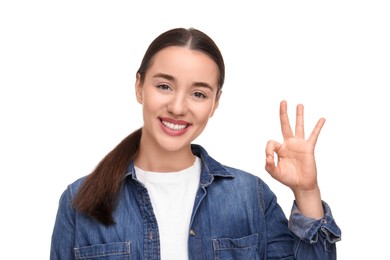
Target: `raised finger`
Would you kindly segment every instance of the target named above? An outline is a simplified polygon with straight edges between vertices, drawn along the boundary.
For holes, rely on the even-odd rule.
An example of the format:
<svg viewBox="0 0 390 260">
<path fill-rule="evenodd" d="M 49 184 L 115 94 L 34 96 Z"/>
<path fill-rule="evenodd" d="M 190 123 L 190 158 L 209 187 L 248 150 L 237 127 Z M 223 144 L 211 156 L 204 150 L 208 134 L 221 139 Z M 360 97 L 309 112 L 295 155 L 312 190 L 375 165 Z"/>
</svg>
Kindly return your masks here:
<svg viewBox="0 0 390 260">
<path fill-rule="evenodd" d="M 291 138 L 293 137 L 293 133 L 290 125 L 288 116 L 287 111 L 287 102 L 285 101 L 281 101 L 280 106 L 280 118 L 281 128 L 282 134 L 284 139 Z"/>
<path fill-rule="evenodd" d="M 296 110 L 296 120 L 295 131 L 295 135 L 296 137 L 304 139 L 305 138 L 304 127 L 304 107 L 302 104 L 298 104 Z"/>
<path fill-rule="evenodd" d="M 324 124 L 325 124 L 325 118 L 320 118 L 317 123 L 312 132 L 309 138 L 309 141 L 313 143 L 315 145 L 318 139 L 318 137 Z"/>
</svg>

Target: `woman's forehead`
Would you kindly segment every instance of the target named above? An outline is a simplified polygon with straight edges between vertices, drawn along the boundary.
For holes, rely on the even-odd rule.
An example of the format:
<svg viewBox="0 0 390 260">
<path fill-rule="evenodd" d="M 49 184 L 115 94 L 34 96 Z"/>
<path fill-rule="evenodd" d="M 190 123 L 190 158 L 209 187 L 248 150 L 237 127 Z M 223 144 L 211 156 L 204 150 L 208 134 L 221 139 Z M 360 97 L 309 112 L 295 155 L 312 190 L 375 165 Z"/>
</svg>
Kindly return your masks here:
<svg viewBox="0 0 390 260">
<path fill-rule="evenodd" d="M 203 81 L 207 81 L 213 85 L 217 85 L 219 72 L 217 64 L 206 54 L 200 51 L 190 49 L 186 47 L 180 47 L 174 46 L 165 48 L 156 53 L 152 60 L 147 73 L 150 76 L 156 74 L 163 74 L 170 75 L 174 77 L 188 77 Z"/>
</svg>

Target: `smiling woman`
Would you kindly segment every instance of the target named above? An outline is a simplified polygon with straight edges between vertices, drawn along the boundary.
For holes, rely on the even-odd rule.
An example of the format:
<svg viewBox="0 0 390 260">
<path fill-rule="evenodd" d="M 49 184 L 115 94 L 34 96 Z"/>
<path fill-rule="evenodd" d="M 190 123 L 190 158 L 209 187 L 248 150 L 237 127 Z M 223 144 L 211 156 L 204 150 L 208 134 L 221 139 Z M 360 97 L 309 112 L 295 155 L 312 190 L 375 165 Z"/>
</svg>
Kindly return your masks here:
<svg viewBox="0 0 390 260">
<path fill-rule="evenodd" d="M 336 259 L 336 241 L 340 240 L 341 233 L 332 216 L 329 206 L 322 200 L 318 185 L 314 151 L 317 140 L 325 120 L 321 118 L 307 140 L 304 135 L 303 105 L 297 105 L 295 133 L 291 129 L 287 113 L 287 102 L 280 102 L 280 119 L 284 142 L 269 141 L 266 148 L 266 169 L 272 177 L 291 188 L 295 196 L 291 218 L 287 220 L 273 193 L 264 181 L 252 174 L 221 164 L 210 156 L 202 146 L 192 143 L 202 132 L 218 107 L 225 75 L 224 60 L 217 46 L 211 38 L 201 31 L 194 29 L 176 28 L 163 33 L 154 40 L 147 50 L 136 74 L 135 90 L 137 100 L 143 107 L 143 126 L 128 136 L 103 159 L 92 173 L 71 183 L 61 197 L 52 237 L 51 259 L 150 259 Z M 279 157 L 275 166 L 274 153 Z"/>
<path fill-rule="evenodd" d="M 194 156 L 189 148 L 190 143 L 199 136 L 217 107 L 221 92 L 218 85 L 218 68 L 215 62 L 207 55 L 201 52 L 182 47 L 172 46 L 163 49 L 157 53 L 152 60 L 144 78 L 138 73 L 136 84 L 136 93 L 138 102 L 143 105 L 144 130 L 139 155 L 134 162 L 145 169 L 152 171 L 174 171 L 186 168 L 194 162 Z M 178 161 L 174 164 L 159 165 L 165 162 L 173 159 Z M 159 154 L 153 154 L 149 151 L 153 151 Z M 161 162 L 155 158 L 161 158 Z M 142 148 L 147 146 L 147 150 Z"/>
</svg>

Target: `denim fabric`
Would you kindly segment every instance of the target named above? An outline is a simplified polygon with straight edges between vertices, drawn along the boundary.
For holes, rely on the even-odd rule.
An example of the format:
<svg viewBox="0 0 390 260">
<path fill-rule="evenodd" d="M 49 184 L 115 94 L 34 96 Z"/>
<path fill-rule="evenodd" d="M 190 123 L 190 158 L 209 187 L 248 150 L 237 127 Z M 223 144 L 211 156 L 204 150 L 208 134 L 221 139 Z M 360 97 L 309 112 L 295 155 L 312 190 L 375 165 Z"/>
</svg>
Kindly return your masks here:
<svg viewBox="0 0 390 260">
<path fill-rule="evenodd" d="M 192 145 L 193 153 L 201 158 L 202 164 L 200 184 L 195 200 L 190 226 L 188 230 L 189 240 L 189 259 L 245 259 L 336 259 L 336 241 L 340 240 L 341 233 L 332 216 L 329 206 L 324 201 L 325 217 L 319 220 L 303 217 L 294 203 L 289 223 L 277 201 L 276 197 L 266 184 L 259 178 L 243 171 L 222 165 L 210 157 L 200 145 Z M 61 196 L 52 238 L 50 259 L 160 259 L 159 236 L 158 227 L 147 190 L 136 178 L 133 163 L 130 163 L 125 179 L 125 185 L 116 209 L 113 214 L 116 224 L 107 227 L 74 210 L 72 201 L 84 178 L 80 179 L 69 185 Z"/>
</svg>

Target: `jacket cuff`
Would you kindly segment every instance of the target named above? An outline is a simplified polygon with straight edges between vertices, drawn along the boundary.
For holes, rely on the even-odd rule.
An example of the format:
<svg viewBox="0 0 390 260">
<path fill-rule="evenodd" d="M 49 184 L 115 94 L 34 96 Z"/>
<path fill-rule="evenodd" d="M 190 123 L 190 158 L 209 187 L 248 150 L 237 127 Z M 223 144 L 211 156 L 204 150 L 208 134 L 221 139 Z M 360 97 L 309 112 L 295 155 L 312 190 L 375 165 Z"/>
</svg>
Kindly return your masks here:
<svg viewBox="0 0 390 260">
<path fill-rule="evenodd" d="M 307 217 L 303 215 L 299 210 L 297 206 L 295 201 L 294 201 L 289 221 L 289 229 L 298 237 L 303 240 L 312 244 L 318 242 L 318 236 L 320 235 L 326 239 L 330 243 L 334 243 L 341 240 L 341 230 L 337 225 L 332 215 L 331 210 L 327 203 L 322 201 L 323 208 L 325 213 L 323 219 L 316 219 Z"/>
</svg>

